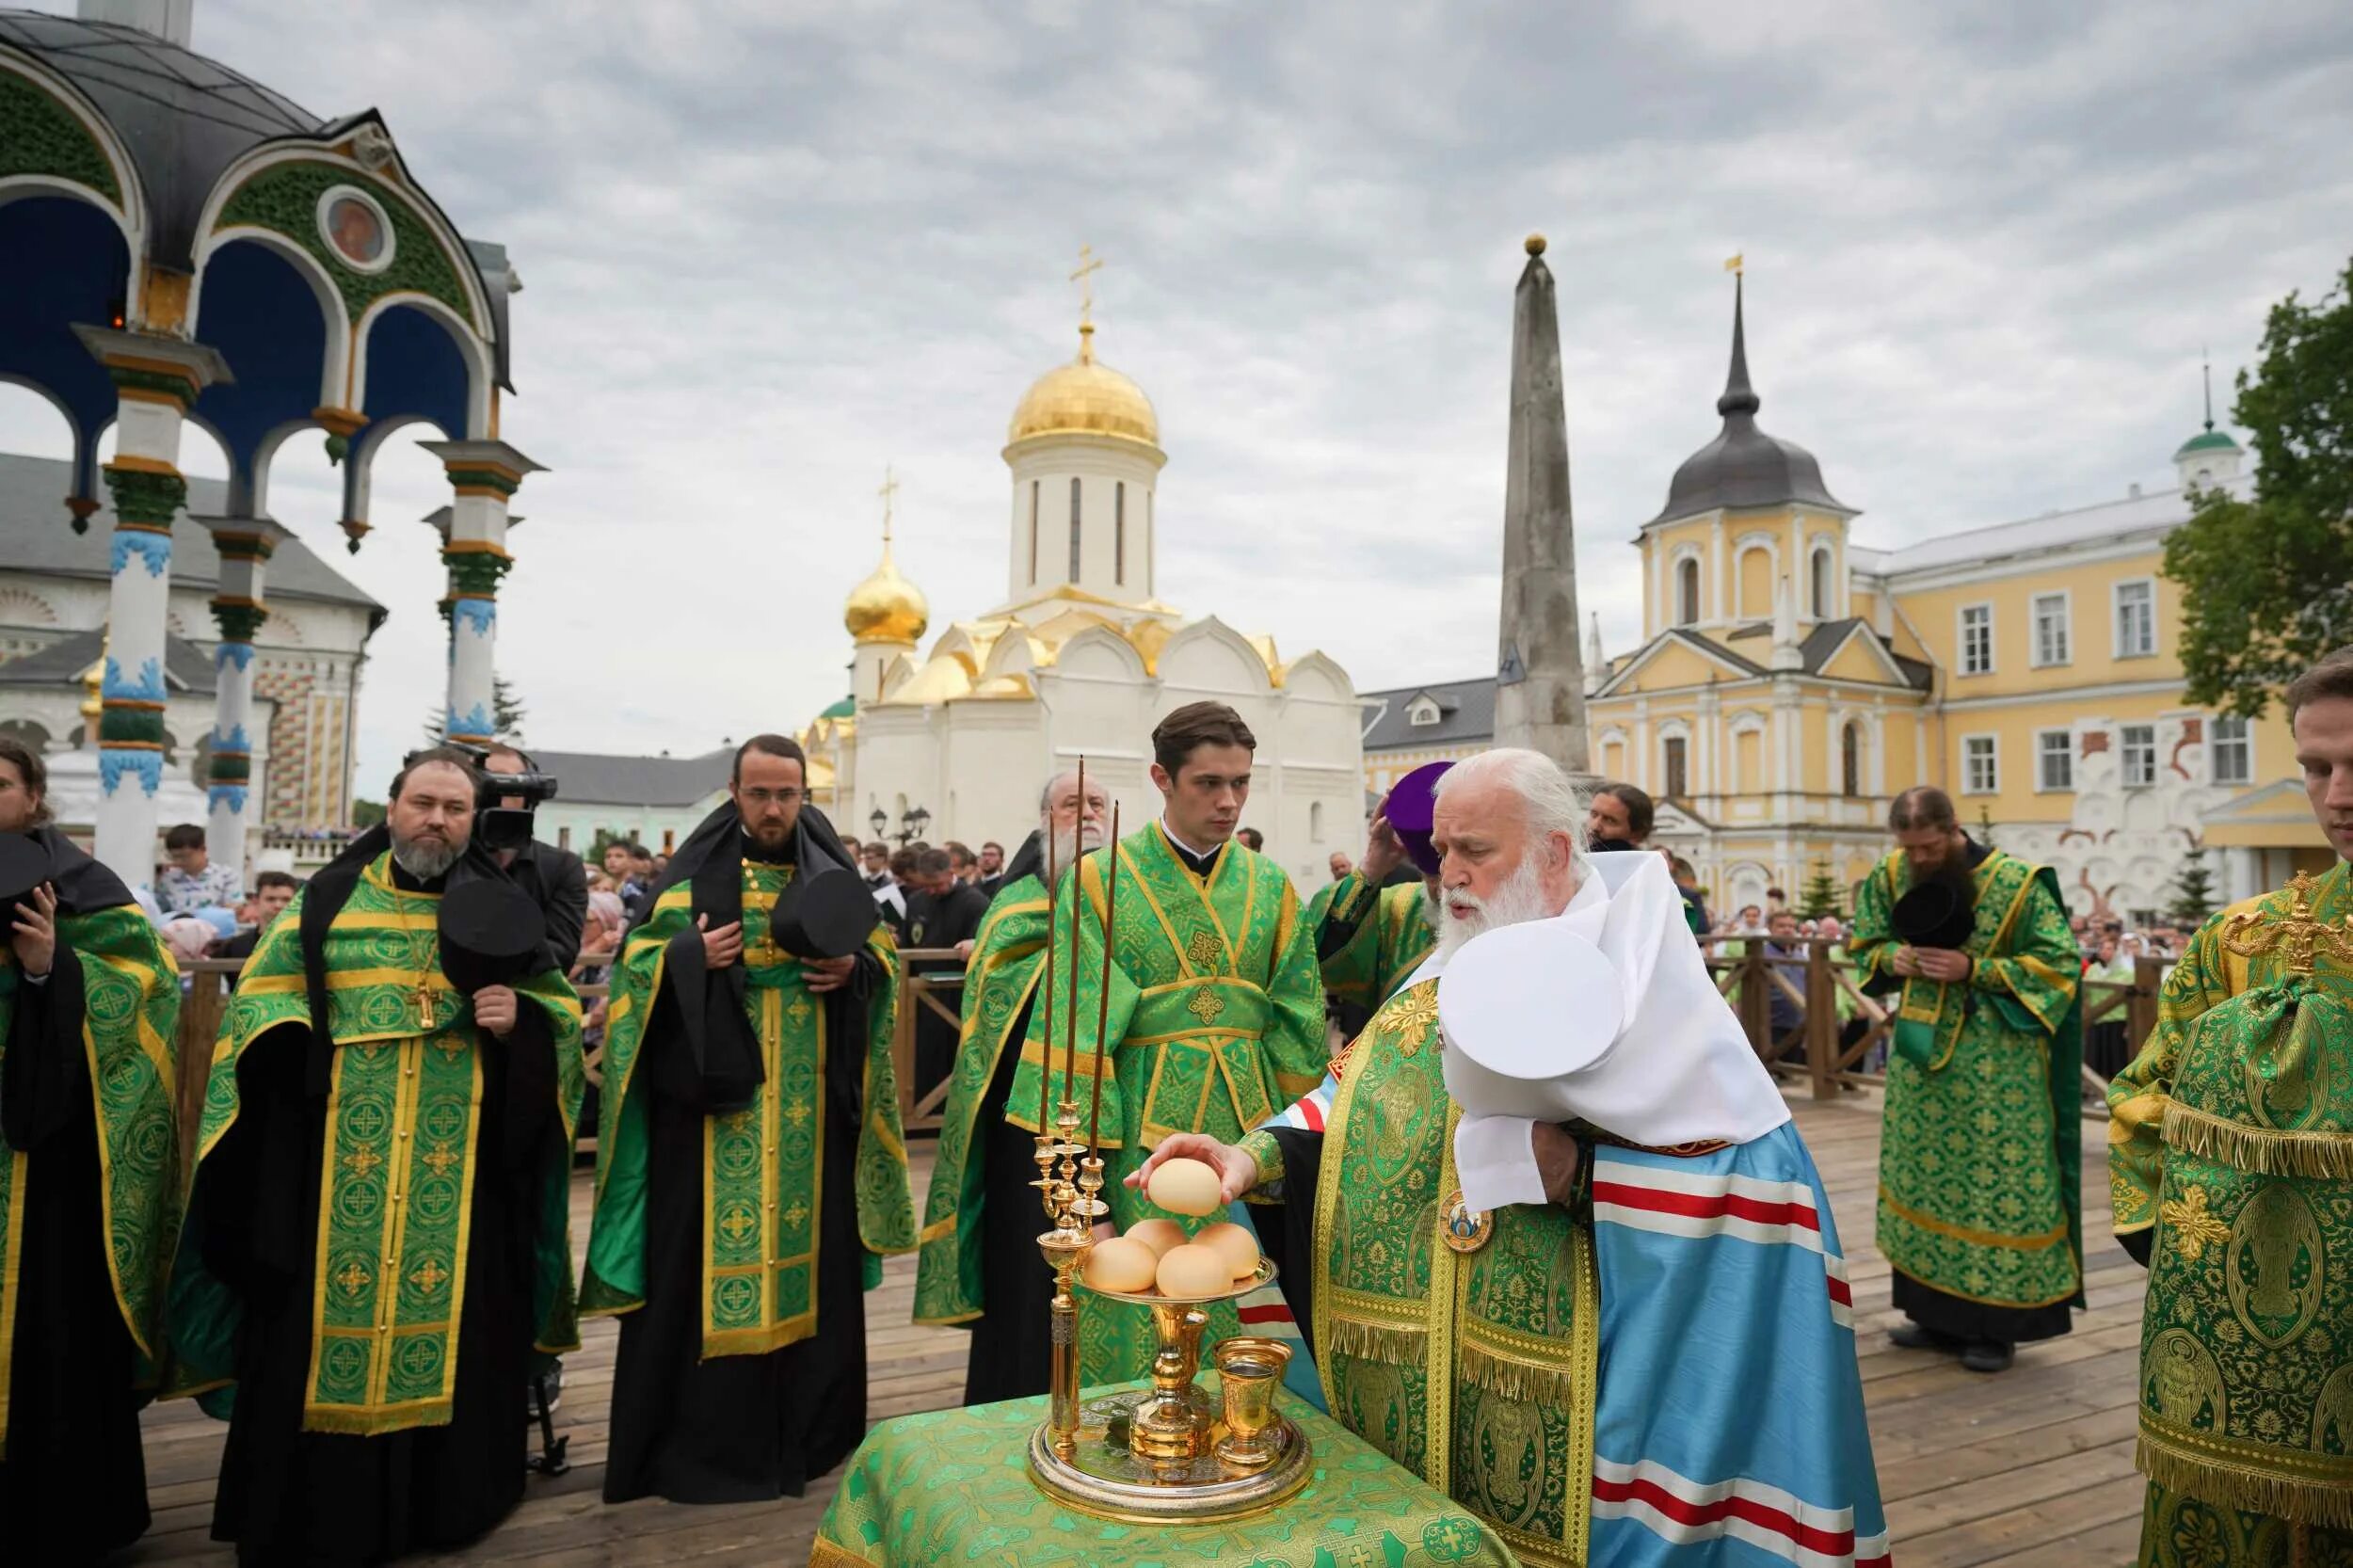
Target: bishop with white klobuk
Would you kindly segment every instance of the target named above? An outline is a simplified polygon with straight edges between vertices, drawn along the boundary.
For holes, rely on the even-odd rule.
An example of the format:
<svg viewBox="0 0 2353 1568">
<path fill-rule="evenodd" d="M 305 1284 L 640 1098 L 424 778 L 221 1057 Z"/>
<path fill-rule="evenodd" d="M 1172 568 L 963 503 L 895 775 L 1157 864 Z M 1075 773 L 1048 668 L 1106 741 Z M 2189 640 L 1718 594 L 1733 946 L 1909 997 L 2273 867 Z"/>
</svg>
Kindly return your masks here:
<svg viewBox="0 0 2353 1568">
<path fill-rule="evenodd" d="M 1331 850 L 1355 841 L 1361 824 L 1361 725 L 1351 678 L 1320 651 L 1285 661 L 1272 633 L 1242 634 L 1214 616 L 1189 616 L 1158 597 L 1159 480 L 1166 460 L 1156 408 L 1134 380 L 1096 358 L 1090 286 L 1096 262 L 1087 254 L 1074 278 L 1087 287 L 1076 358 L 1035 379 L 1015 407 L 1001 455 L 1011 472 L 1003 598 L 985 610 L 948 624 L 920 654 L 932 604 L 898 565 L 921 507 L 897 506 L 898 539 L 886 536 L 881 565 L 851 592 L 843 618 L 853 639 L 852 690 L 805 731 L 819 804 L 861 837 L 880 819 L 890 836 L 920 808 L 928 841 L 1013 842 L 1033 818 L 1044 779 L 1083 756 L 1133 822 L 1151 820 L 1160 804 L 1147 778 L 1149 731 L 1162 715 L 1193 700 L 1214 699 L 1236 708 L 1259 740 L 1251 797 L 1242 818 L 1294 879 L 1319 883 Z"/>
</svg>

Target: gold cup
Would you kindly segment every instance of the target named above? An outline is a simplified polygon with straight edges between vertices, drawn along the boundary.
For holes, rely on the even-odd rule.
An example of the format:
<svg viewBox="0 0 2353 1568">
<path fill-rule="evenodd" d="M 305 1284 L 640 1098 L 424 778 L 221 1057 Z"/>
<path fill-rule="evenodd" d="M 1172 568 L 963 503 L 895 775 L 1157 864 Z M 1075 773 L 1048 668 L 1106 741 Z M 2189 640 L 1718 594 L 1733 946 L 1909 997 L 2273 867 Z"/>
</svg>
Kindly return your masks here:
<svg viewBox="0 0 2353 1568">
<path fill-rule="evenodd" d="M 1260 1469 L 1278 1456 L 1273 1435 L 1281 1420 L 1274 1411 L 1273 1396 L 1292 1352 L 1289 1343 L 1264 1336 L 1229 1336 L 1215 1347 L 1214 1359 L 1220 1377 L 1225 1434 L 1214 1447 L 1216 1457 L 1241 1469 Z"/>
</svg>

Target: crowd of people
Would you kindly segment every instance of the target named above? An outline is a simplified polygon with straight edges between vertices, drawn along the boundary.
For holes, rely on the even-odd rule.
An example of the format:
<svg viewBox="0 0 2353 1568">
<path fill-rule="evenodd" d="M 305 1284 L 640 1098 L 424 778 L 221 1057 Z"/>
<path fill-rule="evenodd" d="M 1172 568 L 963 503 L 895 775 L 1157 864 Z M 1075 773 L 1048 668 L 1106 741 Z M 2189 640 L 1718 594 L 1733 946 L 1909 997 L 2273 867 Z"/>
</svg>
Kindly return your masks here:
<svg viewBox="0 0 2353 1568">
<path fill-rule="evenodd" d="M 764 733 L 737 751 L 726 800 L 665 858 L 615 844 L 597 866 L 494 826 L 528 758 L 434 746 L 407 759 L 373 827 L 304 883 L 239 888 L 178 828 L 152 910 L 49 824 L 39 756 L 0 738 L 0 906 L 14 911 L 0 984 L 0 1537 L 27 1561 L 80 1561 L 136 1538 L 149 1522 L 138 1411 L 152 1397 L 193 1396 L 230 1423 L 212 1525 L 247 1563 L 367 1562 L 466 1545 L 506 1517 L 526 1484 L 518 1390 L 548 1416 L 547 1359 L 575 1346 L 580 1317 L 618 1317 L 603 1496 L 723 1504 L 800 1494 L 867 1435 L 866 1309 L 884 1256 L 918 1252 L 914 1320 L 969 1329 L 968 1403 L 1042 1393 L 1051 1374 L 1033 1158 L 1058 1103 L 1088 1102 L 1110 1204 L 1091 1245 L 1179 1223 L 1152 1177 L 1172 1159 L 1198 1160 L 1279 1272 L 1278 1288 L 1203 1306 L 1210 1333 L 1287 1338 L 1321 1378 L 1293 1386 L 1536 1563 L 1720 1563 L 1734 1541 L 1781 1560 L 1855 1563 L 1889 1557 L 1854 1347 L 1859 1312 L 1828 1196 L 1784 1099 L 1691 937 L 1715 931 L 1686 866 L 1648 849 L 1652 803 L 1620 783 L 1583 793 L 1550 759 L 1506 747 L 1421 772 L 1391 791 L 1358 858 L 1308 899 L 1243 837 L 1256 739 L 1232 709 L 1198 702 L 1170 712 L 1149 738 L 1160 814 L 1113 840 L 1101 782 L 1051 776 L 1018 849 L 855 845 L 808 805 L 802 748 Z M 2149 1272 L 2137 1462 L 2146 1477 L 2141 1561 L 2265 1568 L 2353 1552 L 2353 1349 L 2324 1258 L 2346 1253 L 2353 1034 L 2353 649 L 2287 689 L 2299 768 L 2336 863 L 2208 921 L 2181 944 L 2151 1036 L 2114 1076 L 2106 1147 L 2117 1239 Z M 1900 1346 L 1991 1376 L 2071 1327 L 2085 1301 L 2080 1095 L 2087 978 L 2128 935 L 2071 919 L 2053 872 L 1970 837 L 1943 791 L 1922 785 L 1893 801 L 1889 848 L 1828 930 L 1889 1026 L 1875 1231 Z M 213 1051 L 192 1176 L 175 1162 L 173 921 L 254 937 Z M 918 1048 L 945 1109 L 920 1221 L 895 1081 L 903 947 L 962 975 L 961 1020 Z M 1145 1312 L 1096 1296 L 1071 1346 L 1086 1387 L 1140 1379 L 1157 1344 Z M 600 1115 L 584 1268 L 575 1269 L 568 1218 L 592 1028 L 602 1035 Z M 1731 934 L 1791 963 L 1808 934 L 1785 902 Z M 1467 1453 L 1523 1432 L 1508 1506 Z M 607 1000 L 584 1014 L 573 979 L 596 975 Z"/>
</svg>

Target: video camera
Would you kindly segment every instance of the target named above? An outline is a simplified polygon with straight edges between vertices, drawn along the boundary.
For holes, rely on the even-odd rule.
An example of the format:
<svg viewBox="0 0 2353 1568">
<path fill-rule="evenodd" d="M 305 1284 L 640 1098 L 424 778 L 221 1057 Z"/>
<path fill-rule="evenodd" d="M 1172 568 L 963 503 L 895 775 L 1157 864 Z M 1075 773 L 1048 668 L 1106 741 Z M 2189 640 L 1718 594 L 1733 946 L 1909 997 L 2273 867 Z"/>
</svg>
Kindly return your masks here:
<svg viewBox="0 0 2353 1568">
<path fill-rule="evenodd" d="M 492 852 L 519 850 L 532 840 L 536 806 L 556 797 L 559 786 L 554 776 L 539 772 L 528 755 L 511 746 L 488 747 L 469 743 L 448 742 L 443 744 L 467 755 L 482 781 L 473 831 L 476 840 Z M 493 749 L 506 751 L 525 761 L 526 771 L 520 773 L 491 773 L 485 765 Z M 520 797 L 522 805 L 511 808 L 504 802 Z"/>
</svg>

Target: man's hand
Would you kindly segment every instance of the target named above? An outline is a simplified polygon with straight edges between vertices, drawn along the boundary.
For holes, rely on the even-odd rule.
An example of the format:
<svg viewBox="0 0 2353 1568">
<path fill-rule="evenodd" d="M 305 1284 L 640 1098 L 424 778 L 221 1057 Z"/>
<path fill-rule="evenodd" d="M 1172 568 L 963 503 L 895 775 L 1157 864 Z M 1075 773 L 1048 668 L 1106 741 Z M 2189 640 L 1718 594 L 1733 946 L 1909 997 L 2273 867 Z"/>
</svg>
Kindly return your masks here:
<svg viewBox="0 0 2353 1568">
<path fill-rule="evenodd" d="M 1966 953 L 1951 950 L 1922 948 L 1913 951 L 1918 972 L 1931 979 L 1947 983 L 1966 981 L 1973 971 L 1974 962 Z"/>
<path fill-rule="evenodd" d="M 1557 1125 L 1538 1121 L 1533 1127 L 1531 1136 L 1532 1152 L 1542 1177 L 1546 1200 L 1555 1204 L 1566 1203 L 1573 1194 L 1581 1154 L 1576 1140 Z"/>
<path fill-rule="evenodd" d="M 956 943 L 954 949 L 959 958 L 968 960 L 975 946 L 975 940 L 971 938 L 966 938 Z"/>
<path fill-rule="evenodd" d="M 1365 852 L 1356 870 L 1372 887 L 1379 888 L 1389 874 L 1405 859 L 1405 850 L 1401 840 L 1384 814 L 1377 814 L 1371 824 Z"/>
<path fill-rule="evenodd" d="M 493 1037 L 504 1038 L 514 1030 L 518 1016 L 517 995 L 509 986 L 489 984 L 475 992 L 472 999 L 473 1016 L 477 1027 Z"/>
<path fill-rule="evenodd" d="M 723 968 L 738 961 L 743 952 L 742 923 L 740 920 L 718 928 L 709 928 L 707 914 L 696 917 L 696 927 L 702 936 L 706 968 L 713 970 Z"/>
<path fill-rule="evenodd" d="M 1897 948 L 1891 962 L 1891 967 L 1897 975 L 1907 977 L 1918 976 L 1924 973 L 1918 962 L 1919 955 L 1917 950 L 1907 945 Z"/>
<path fill-rule="evenodd" d="M 1209 1165 L 1220 1176 L 1222 1201 L 1232 1202 L 1255 1188 L 1259 1174 L 1254 1157 L 1239 1146 L 1226 1144 L 1203 1133 L 1176 1132 L 1166 1137 L 1140 1167 L 1126 1178 L 1126 1185 L 1143 1192 L 1151 1173 L 1168 1159 L 1190 1158 Z"/>
<path fill-rule="evenodd" d="M 51 884 L 43 883 L 33 890 L 32 902 L 15 904 L 10 943 L 22 971 L 29 978 L 45 977 L 54 964 L 56 933 L 55 922 L 57 901 Z"/>
<path fill-rule="evenodd" d="M 856 954 L 837 958 L 803 960 L 802 972 L 808 990 L 813 995 L 822 995 L 840 989 L 848 983 L 856 963 Z"/>
</svg>

